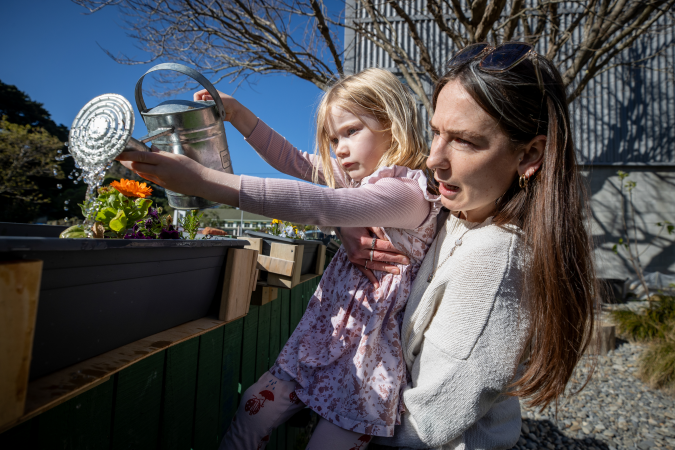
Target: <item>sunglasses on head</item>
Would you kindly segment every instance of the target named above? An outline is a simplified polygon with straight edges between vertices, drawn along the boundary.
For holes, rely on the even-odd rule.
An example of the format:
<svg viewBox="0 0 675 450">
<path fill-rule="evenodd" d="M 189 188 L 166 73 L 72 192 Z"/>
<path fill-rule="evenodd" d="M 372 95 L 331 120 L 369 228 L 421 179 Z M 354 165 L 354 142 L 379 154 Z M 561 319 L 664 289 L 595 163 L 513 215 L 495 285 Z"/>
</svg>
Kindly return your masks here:
<svg viewBox="0 0 675 450">
<path fill-rule="evenodd" d="M 459 66 L 480 57 L 479 69 L 489 73 L 503 72 L 511 69 L 519 64 L 526 59 L 530 59 L 534 65 L 540 91 L 544 93 L 544 85 L 539 66 L 538 58 L 533 46 L 527 43 L 515 42 L 512 42 L 493 47 L 486 43 L 473 44 L 468 46 L 453 56 L 453 57 L 447 64 L 447 68 Z"/>
</svg>

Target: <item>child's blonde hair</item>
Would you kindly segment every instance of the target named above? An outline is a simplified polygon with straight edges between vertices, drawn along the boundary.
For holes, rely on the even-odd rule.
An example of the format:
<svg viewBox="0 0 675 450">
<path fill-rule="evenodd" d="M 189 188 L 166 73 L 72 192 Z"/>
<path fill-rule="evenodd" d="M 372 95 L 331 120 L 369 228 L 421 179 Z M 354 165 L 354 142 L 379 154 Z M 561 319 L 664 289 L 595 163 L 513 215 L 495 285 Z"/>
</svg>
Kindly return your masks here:
<svg viewBox="0 0 675 450">
<path fill-rule="evenodd" d="M 336 188 L 331 162 L 331 132 L 329 125 L 330 109 L 337 106 L 359 117 L 368 116 L 375 118 L 380 124 L 384 132 L 391 132 L 391 144 L 378 163 L 377 167 L 397 165 L 415 169 L 425 170 L 429 179 L 430 174 L 426 167 L 428 148 L 419 121 L 415 100 L 407 88 L 391 73 L 383 69 L 371 68 L 339 80 L 329 88 L 321 100 L 317 114 L 317 143 L 315 153 L 320 159 L 325 182 L 331 188 Z M 316 166 L 312 175 L 315 183 L 319 182 L 318 171 Z"/>
</svg>

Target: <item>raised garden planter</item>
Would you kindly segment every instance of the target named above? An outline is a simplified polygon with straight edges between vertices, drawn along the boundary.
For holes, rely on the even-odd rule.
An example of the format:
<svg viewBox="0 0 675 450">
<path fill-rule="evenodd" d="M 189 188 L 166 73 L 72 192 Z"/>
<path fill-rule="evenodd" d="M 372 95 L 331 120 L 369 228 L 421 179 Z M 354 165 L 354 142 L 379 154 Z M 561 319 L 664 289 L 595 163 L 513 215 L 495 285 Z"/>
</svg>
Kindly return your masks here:
<svg viewBox="0 0 675 450">
<path fill-rule="evenodd" d="M 223 292 L 223 286 L 229 249 L 247 246 L 247 241 L 233 239 L 188 241 L 181 240 L 64 239 L 36 237 L 0 237 L 0 261 L 33 260 L 43 261 L 43 268 L 29 377 L 32 380 L 92 357 L 184 323 L 209 315 L 218 315 Z M 251 281 L 246 281 L 250 298 Z M 243 271 L 249 274 L 252 267 Z"/>
<path fill-rule="evenodd" d="M 51 237 L 58 238 L 61 232 L 65 230 L 68 226 L 49 225 L 25 224 L 21 223 L 0 222 L 0 236 L 29 237 Z"/>
<path fill-rule="evenodd" d="M 240 238 L 249 240 L 250 245 L 246 247 L 258 250 L 258 267 L 261 271 L 259 282 L 263 284 L 290 289 L 297 285 L 323 273 L 326 247 L 319 240 L 303 240 L 280 237 L 260 232 L 246 231 L 247 236 Z"/>
</svg>

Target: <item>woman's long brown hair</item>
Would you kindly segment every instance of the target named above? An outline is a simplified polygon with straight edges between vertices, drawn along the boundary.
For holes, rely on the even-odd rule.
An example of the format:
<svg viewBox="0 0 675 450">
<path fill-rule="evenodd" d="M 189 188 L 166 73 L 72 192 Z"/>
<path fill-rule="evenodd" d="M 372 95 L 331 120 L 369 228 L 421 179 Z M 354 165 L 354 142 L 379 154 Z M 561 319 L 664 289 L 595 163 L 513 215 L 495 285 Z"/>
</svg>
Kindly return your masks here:
<svg viewBox="0 0 675 450">
<path fill-rule="evenodd" d="M 476 60 L 449 69 L 436 85 L 433 100 L 434 108 L 440 92 L 450 80 L 458 80 L 480 106 L 499 122 L 501 129 L 513 140 L 515 150 L 539 135 L 546 135 L 547 140 L 542 167 L 529 181 L 527 189 L 520 189 L 517 173 L 510 188 L 498 201 L 494 224 L 501 225 L 511 223 L 519 225 L 524 232 L 529 255 L 524 277 L 522 303 L 528 312 L 530 325 L 528 342 L 529 360 L 523 375 L 511 385 L 510 394 L 529 398 L 531 406 L 545 407 L 563 394 L 576 366 L 593 337 L 595 300 L 597 294 L 591 240 L 585 224 L 586 194 L 578 169 L 565 90 L 559 71 L 545 58 L 537 56 L 545 88 L 543 95 L 538 84 L 534 64 L 528 59 L 506 72 L 488 73 L 479 69 Z"/>
</svg>

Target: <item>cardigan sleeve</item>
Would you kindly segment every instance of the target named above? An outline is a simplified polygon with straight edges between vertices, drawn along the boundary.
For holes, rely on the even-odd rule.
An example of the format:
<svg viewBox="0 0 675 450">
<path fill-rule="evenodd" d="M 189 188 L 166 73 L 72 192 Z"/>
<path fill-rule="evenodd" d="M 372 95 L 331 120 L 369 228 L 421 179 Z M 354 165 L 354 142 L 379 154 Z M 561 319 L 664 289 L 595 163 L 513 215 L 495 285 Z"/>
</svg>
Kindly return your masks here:
<svg viewBox="0 0 675 450">
<path fill-rule="evenodd" d="M 312 181 L 314 165 L 318 167 L 318 178 L 319 184 L 326 184 L 320 160 L 316 156 L 299 150 L 292 145 L 282 136 L 271 128 L 259 118 L 258 123 L 250 135 L 246 140 L 261 157 L 265 161 L 276 169 L 288 175 L 307 181 Z M 341 187 L 347 186 L 346 177 L 335 159 L 331 158 L 333 174 L 337 185 Z"/>
<path fill-rule="evenodd" d="M 419 181 L 411 178 L 383 178 L 358 188 L 330 189 L 298 181 L 288 180 L 259 178 L 242 175 L 240 182 L 240 208 L 246 211 L 279 219 L 313 225 L 340 227 L 390 227 L 408 229 L 415 229 L 424 222 L 432 211 L 432 205 L 420 188 Z"/>
<path fill-rule="evenodd" d="M 402 417 L 402 424 L 391 438 L 378 438 L 376 442 L 383 445 L 416 448 L 440 447 L 462 438 L 463 434 L 491 410 L 496 411 L 508 397 L 504 395 L 508 386 L 514 379 L 528 323 L 527 316 L 521 314 L 520 301 L 522 278 L 520 251 L 520 239 L 514 234 L 512 238 L 486 242 L 482 247 L 471 249 L 459 264 L 462 270 L 449 277 L 444 289 L 435 289 L 437 310 L 424 334 L 424 339 L 411 370 L 411 383 L 404 389 L 403 398 L 406 410 Z M 501 251 L 508 252 L 508 259 L 490 257 Z M 491 448 L 485 443 L 473 443 L 479 448 Z M 508 435 L 521 431 L 509 429 Z"/>
</svg>

